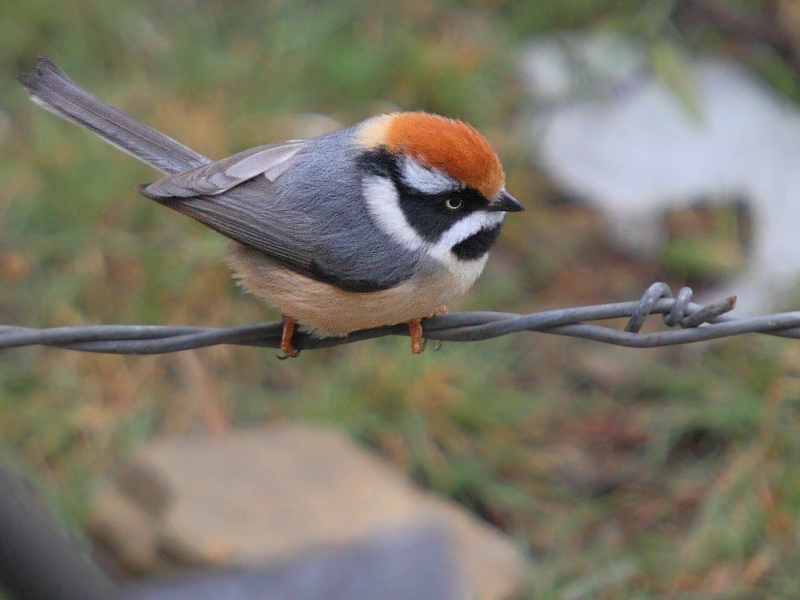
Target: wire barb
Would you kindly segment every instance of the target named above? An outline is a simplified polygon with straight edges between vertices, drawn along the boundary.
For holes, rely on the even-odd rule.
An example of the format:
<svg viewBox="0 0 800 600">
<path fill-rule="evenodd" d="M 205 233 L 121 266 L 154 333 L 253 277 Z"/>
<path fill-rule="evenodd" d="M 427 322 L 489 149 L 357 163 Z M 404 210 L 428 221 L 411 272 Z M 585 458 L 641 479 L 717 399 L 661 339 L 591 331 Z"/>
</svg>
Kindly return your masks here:
<svg viewBox="0 0 800 600">
<path fill-rule="evenodd" d="M 522 315 L 512 313 L 472 311 L 441 314 L 422 321 L 424 337 L 441 343 L 445 341 L 465 342 L 486 340 L 522 331 L 536 332 L 582 338 L 627 347 L 649 348 L 699 342 L 751 333 L 758 333 L 794 339 L 800 338 L 800 312 L 789 312 L 763 316 L 738 318 L 728 314 L 735 306 L 735 296 L 704 306 L 691 302 L 693 291 L 685 286 L 674 297 L 668 285 L 659 282 L 651 285 L 639 301 L 560 309 Z M 223 344 L 273 348 L 280 348 L 283 322 L 267 322 L 231 328 L 210 328 L 183 326 L 130 325 L 100 325 L 35 329 L 0 325 L 0 350 L 37 345 L 97 353 L 142 355 L 168 353 Z M 344 338 L 320 338 L 301 331 L 294 332 L 293 344 L 297 350 L 321 349 L 391 335 L 409 335 L 407 324 L 399 324 L 354 332 Z M 641 333 L 642 327 L 650 314 L 661 314 L 668 330 Z M 623 331 L 589 322 L 628 317 L 628 322 Z"/>
</svg>

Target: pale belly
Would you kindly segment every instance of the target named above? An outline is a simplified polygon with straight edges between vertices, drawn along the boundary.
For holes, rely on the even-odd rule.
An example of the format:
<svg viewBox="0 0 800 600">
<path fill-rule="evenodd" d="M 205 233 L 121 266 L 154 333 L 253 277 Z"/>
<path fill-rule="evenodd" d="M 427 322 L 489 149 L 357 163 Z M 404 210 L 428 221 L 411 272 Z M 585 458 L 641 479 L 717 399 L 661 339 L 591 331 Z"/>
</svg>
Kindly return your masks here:
<svg viewBox="0 0 800 600">
<path fill-rule="evenodd" d="M 322 336 L 344 336 L 356 330 L 407 322 L 411 320 L 433 316 L 439 307 L 464 294 L 472 285 L 482 271 L 486 258 L 472 262 L 455 271 L 443 265 L 439 272 L 413 277 L 408 281 L 393 288 L 374 292 L 348 292 L 298 274 L 270 260 L 259 252 L 238 244 L 232 244 L 229 262 L 234 271 L 234 276 L 244 288 L 276 308 L 284 315 L 293 317 L 302 328 Z"/>
</svg>

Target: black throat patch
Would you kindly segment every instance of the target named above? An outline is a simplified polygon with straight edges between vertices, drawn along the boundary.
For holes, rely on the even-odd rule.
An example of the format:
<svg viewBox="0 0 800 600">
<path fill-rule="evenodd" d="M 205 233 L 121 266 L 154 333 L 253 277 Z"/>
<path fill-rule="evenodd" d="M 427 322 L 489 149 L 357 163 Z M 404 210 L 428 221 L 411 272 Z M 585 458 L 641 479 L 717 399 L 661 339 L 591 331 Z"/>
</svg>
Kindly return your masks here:
<svg viewBox="0 0 800 600">
<path fill-rule="evenodd" d="M 499 223 L 493 227 L 488 229 L 483 229 L 455 245 L 451 250 L 460 260 L 475 260 L 480 258 L 486 254 L 493 246 L 496 242 L 502 227 L 502 223 Z"/>
</svg>

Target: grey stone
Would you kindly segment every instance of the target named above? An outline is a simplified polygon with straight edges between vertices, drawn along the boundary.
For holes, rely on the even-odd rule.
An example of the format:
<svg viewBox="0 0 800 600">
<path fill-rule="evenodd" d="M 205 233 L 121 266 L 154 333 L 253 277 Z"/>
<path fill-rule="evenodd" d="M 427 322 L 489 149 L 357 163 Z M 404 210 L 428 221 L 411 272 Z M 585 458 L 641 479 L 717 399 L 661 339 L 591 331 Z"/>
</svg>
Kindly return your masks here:
<svg viewBox="0 0 800 600">
<path fill-rule="evenodd" d="M 297 424 L 285 424 L 268 428 L 238 431 L 229 434 L 153 442 L 144 446 L 123 471 L 116 487 L 149 521 L 156 523 L 158 553 L 179 566 L 262 569 L 294 561 L 328 548 L 330 552 L 369 540 L 435 525 L 452 548 L 454 567 L 469 598 L 507 598 L 521 588 L 524 564 L 520 554 L 509 539 L 456 504 L 416 488 L 391 463 L 361 448 L 339 431 Z M 93 525 L 100 528 L 108 511 L 100 497 Z M 125 545 L 124 538 L 106 544 L 107 548 Z M 104 532 L 125 531 L 125 526 L 105 527 Z M 124 476 L 134 474 L 135 485 Z"/>
<path fill-rule="evenodd" d="M 663 54 L 683 80 L 670 86 L 664 76 L 651 72 L 641 41 L 608 32 L 564 32 L 531 40 L 519 57 L 520 73 L 536 109 L 529 119 L 531 147 L 542 168 L 555 186 L 597 208 L 606 218 L 611 239 L 638 258 L 659 256 L 667 240 L 662 220 L 667 211 L 685 209 L 703 197 L 707 202 L 728 205 L 744 202 L 752 213 L 752 236 L 743 271 L 733 281 L 701 301 L 737 296 L 736 314 L 759 314 L 786 305 L 800 279 L 800 246 L 795 241 L 800 213 L 800 109 L 741 63 L 714 54 L 678 60 L 677 55 Z"/>
<path fill-rule="evenodd" d="M 416 531 L 408 530 L 381 535 L 371 539 L 338 547 L 336 552 L 318 551 L 284 564 L 263 568 L 231 568 L 189 573 L 180 577 L 150 580 L 128 586 L 123 590 L 126 600 L 424 600 L 458 600 L 466 596 L 461 582 L 456 576 L 449 545 L 443 533 L 433 527 Z"/>
<path fill-rule="evenodd" d="M 91 535 L 97 544 L 114 557 L 119 566 L 130 573 L 139 574 L 153 571 L 157 562 L 160 545 L 158 527 L 156 520 L 128 497 L 112 486 L 106 486 L 99 493 L 96 499 L 94 512 L 90 522 Z"/>
</svg>

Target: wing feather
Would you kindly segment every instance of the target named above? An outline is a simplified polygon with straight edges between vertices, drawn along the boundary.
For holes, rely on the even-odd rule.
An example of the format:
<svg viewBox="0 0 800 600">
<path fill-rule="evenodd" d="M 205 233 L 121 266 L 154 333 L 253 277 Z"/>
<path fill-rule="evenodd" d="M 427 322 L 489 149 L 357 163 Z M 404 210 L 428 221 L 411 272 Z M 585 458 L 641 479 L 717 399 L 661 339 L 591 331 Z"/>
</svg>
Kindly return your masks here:
<svg viewBox="0 0 800 600">
<path fill-rule="evenodd" d="M 328 150 L 341 143 L 334 136 L 346 134 L 337 132 L 323 137 L 254 148 L 220 161 L 171 176 L 138 188 L 140 193 L 172 209 L 187 215 L 231 239 L 259 251 L 295 272 L 336 286 L 346 291 L 365 292 L 391 288 L 410 277 L 415 270 L 419 257 L 404 251 L 392 240 L 373 226 L 366 205 L 360 201 L 362 183 L 348 156 Z"/>
<path fill-rule="evenodd" d="M 263 175 L 271 183 L 293 166 L 293 160 L 306 145 L 305 141 L 290 141 L 277 144 L 257 147 L 236 154 L 225 159 L 164 178 L 144 187 L 142 193 L 152 199 L 185 198 L 197 196 L 211 196 L 223 193 L 247 181 Z"/>
<path fill-rule="evenodd" d="M 233 202 L 220 203 L 216 197 L 200 197 L 190 198 L 155 198 L 159 203 L 193 218 L 208 227 L 231 239 L 265 253 L 295 271 L 311 277 L 316 276 L 313 266 L 316 249 L 304 239 L 293 225 L 290 216 L 273 213 L 267 221 L 264 214 L 254 215 L 251 207 Z"/>
</svg>

